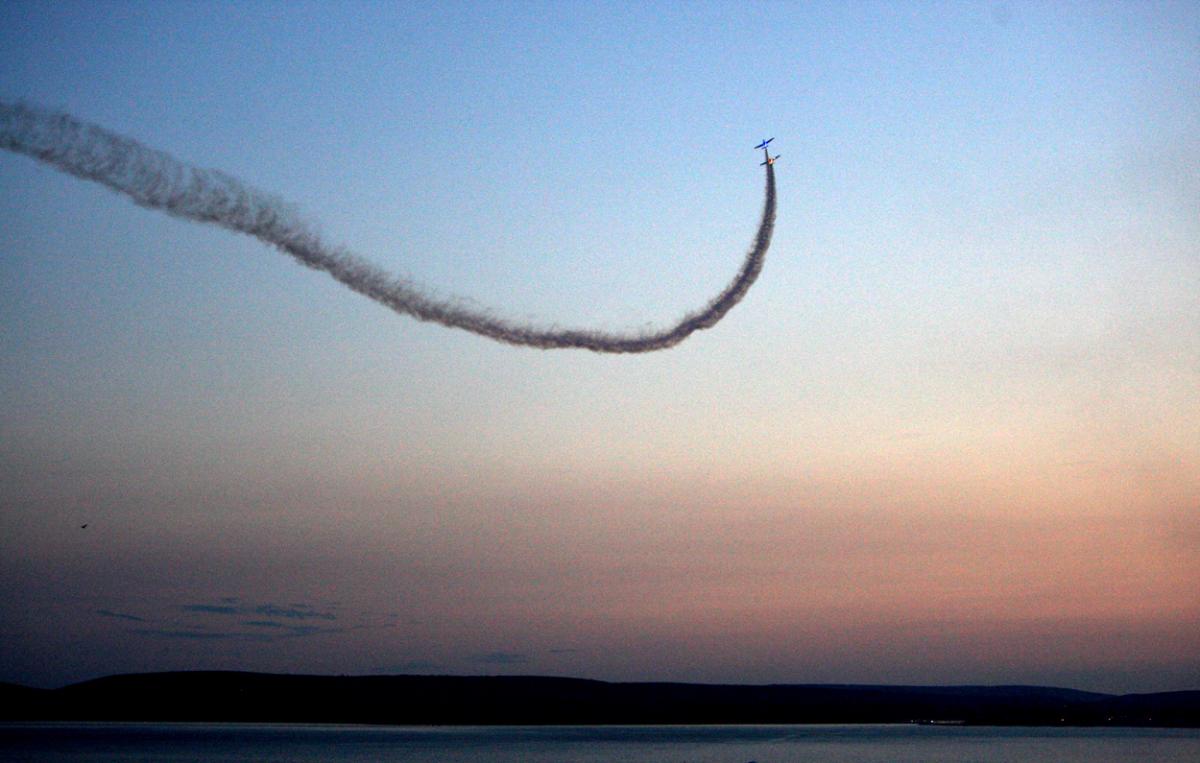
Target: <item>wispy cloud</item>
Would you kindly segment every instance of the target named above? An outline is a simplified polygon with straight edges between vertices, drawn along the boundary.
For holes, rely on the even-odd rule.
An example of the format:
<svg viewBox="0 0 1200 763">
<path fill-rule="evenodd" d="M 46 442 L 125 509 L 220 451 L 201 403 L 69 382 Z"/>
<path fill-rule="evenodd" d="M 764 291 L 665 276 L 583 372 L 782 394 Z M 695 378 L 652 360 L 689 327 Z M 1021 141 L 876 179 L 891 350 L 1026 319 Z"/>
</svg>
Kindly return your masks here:
<svg viewBox="0 0 1200 763">
<path fill-rule="evenodd" d="M 329 633 L 339 633 L 347 630 L 334 628 L 326 629 L 313 626 L 297 626 L 274 623 L 254 623 L 255 627 L 267 627 L 271 631 L 247 630 L 210 629 L 200 627 L 171 627 L 134 629 L 133 633 L 150 638 L 174 640 L 182 639 L 189 640 L 207 640 L 212 641 L 225 640 L 265 642 Z"/>
<path fill-rule="evenodd" d="M 271 618 L 282 618 L 295 620 L 316 619 L 331 621 L 337 620 L 337 616 L 333 611 L 319 610 L 313 605 L 304 603 L 292 603 L 285 606 L 272 603 L 241 605 L 236 604 L 237 598 L 227 597 L 222 599 L 220 604 L 202 603 L 181 605 L 180 609 L 186 613 L 229 615 L 255 615 Z"/>
<path fill-rule="evenodd" d="M 106 617 L 137 622 L 146 622 L 145 618 L 126 613 L 112 611 L 107 609 L 100 609 L 95 611 L 99 615 Z"/>
<path fill-rule="evenodd" d="M 398 663 L 376 667 L 375 670 L 382 673 L 400 673 L 425 672 L 439 670 L 445 666 L 426 660 L 414 659 Z"/>
<path fill-rule="evenodd" d="M 236 641 L 268 642 L 322 635 L 345 633 L 358 630 L 396 627 L 396 615 L 367 612 L 360 613 L 345 624 L 337 624 L 341 616 L 335 604 L 322 605 L 300 602 L 290 602 L 285 605 L 269 602 L 254 602 L 229 596 L 174 605 L 167 614 L 157 617 L 145 617 L 109 609 L 94 610 L 96 614 L 111 619 L 144 624 L 128 632 L 141 637 L 165 640 Z"/>
<path fill-rule="evenodd" d="M 496 665 L 505 665 L 524 664 L 529 662 L 530 658 L 529 654 L 510 652 L 498 651 L 471 656 L 470 661 L 474 663 Z"/>
<path fill-rule="evenodd" d="M 272 604 L 265 604 L 255 608 L 253 613 L 273 617 L 280 617 L 294 619 L 319 619 L 332 621 L 338 619 L 334 613 L 317 611 L 312 605 L 303 604 L 292 604 L 287 607 L 282 607 Z"/>
<path fill-rule="evenodd" d="M 187 612 L 220 614 L 238 614 L 239 611 L 237 607 L 225 605 L 194 604 L 190 605 L 185 605 L 180 608 Z"/>
<path fill-rule="evenodd" d="M 133 632 L 139 635 L 159 639 L 177 640 L 175 639 L 190 640 L 232 640 L 236 639 L 257 640 L 264 640 L 254 638 L 253 634 L 246 634 L 234 632 L 229 632 L 183 629 L 157 628 L 135 629 Z"/>
</svg>

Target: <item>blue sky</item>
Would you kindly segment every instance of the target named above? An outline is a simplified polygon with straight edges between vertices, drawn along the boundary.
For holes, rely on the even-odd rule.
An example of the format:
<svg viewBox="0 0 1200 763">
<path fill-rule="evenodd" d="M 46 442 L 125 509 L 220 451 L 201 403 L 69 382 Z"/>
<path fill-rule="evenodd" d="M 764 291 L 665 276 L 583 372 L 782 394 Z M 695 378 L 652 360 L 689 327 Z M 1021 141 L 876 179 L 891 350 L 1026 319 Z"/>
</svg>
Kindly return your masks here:
<svg viewBox="0 0 1200 763">
<path fill-rule="evenodd" d="M 762 278 L 724 322 L 665 353 L 633 358 L 518 349 L 397 316 L 246 237 L 169 218 L 13 154 L 0 154 L 0 576 L 0 679 L 49 685 L 111 672 L 206 667 L 301 671 L 528 672 L 620 679 L 1057 683 L 1117 691 L 1199 686 L 1200 481 L 1200 138 L 1200 14 L 1193 3 L 505 4 L 501 3 L 9 3 L 0 6 L 0 98 L 64 110 L 201 166 L 218 168 L 289 201 L 328 238 L 441 294 L 540 323 L 620 330 L 667 323 L 705 302 L 730 279 L 752 239 L 761 203 L 762 171 L 750 146 L 773 135 L 780 154 L 778 227 Z M 262 608 L 331 614 L 337 619 L 261 618 Z"/>
</svg>

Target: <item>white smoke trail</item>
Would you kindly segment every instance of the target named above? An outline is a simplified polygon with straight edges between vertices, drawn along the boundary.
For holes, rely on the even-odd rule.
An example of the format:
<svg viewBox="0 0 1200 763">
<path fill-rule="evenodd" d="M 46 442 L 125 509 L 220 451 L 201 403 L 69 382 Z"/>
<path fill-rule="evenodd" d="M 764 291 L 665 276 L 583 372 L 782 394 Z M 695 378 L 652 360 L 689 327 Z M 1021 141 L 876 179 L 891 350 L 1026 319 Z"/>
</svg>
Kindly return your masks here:
<svg viewBox="0 0 1200 763">
<path fill-rule="evenodd" d="M 449 301 L 433 299 L 415 286 L 340 248 L 327 245 L 277 197 L 249 187 L 221 171 L 192 167 L 167 154 L 64 113 L 48 112 L 28 105 L 0 103 L 0 148 L 30 156 L 71 175 L 102 184 L 128 197 L 141 206 L 199 222 L 211 223 L 254 237 L 281 250 L 307 266 L 327 273 L 343 284 L 401 314 L 465 330 L 505 343 L 548 349 L 575 348 L 608 353 L 641 353 L 673 347 L 696 331 L 712 327 L 742 299 L 759 274 L 772 237 L 775 214 L 774 166 L 766 164 L 766 197 L 757 237 L 735 278 L 701 310 L 686 315 L 671 327 L 642 333 L 621 334 L 590 330 L 569 330 L 528 326 Z"/>
</svg>

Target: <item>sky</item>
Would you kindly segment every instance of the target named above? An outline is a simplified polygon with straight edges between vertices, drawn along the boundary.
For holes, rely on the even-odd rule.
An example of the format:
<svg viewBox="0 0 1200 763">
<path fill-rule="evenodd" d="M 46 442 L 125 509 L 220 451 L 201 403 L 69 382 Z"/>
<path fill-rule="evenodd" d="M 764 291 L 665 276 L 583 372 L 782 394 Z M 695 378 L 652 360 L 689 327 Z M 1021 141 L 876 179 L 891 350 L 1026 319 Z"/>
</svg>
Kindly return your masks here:
<svg viewBox="0 0 1200 763">
<path fill-rule="evenodd" d="M 303 673 L 521 674 L 738 683 L 1043 684 L 1120 693 L 1200 688 L 1200 55 L 1200 7 L 1193 3 L 509 3 L 19 2 L 0 3 L 0 101 L 58 109 L 282 197 L 329 240 L 446 298 L 537 324 L 621 331 L 666 325 L 708 302 L 735 274 L 756 232 L 765 186 L 757 142 L 775 136 L 779 213 L 761 278 L 720 324 L 667 351 L 629 357 L 518 348 L 396 315 L 250 237 L 166 216 L 13 152 L 0 156 L 0 681 L 48 687 L 119 672 L 226 669 Z"/>
</svg>

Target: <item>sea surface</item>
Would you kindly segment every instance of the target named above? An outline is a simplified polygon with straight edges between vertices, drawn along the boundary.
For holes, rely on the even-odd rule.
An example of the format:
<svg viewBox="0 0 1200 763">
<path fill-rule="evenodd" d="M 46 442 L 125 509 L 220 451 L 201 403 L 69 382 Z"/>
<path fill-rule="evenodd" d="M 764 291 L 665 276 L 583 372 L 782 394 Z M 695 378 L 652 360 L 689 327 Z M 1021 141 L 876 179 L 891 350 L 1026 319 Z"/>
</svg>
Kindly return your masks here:
<svg viewBox="0 0 1200 763">
<path fill-rule="evenodd" d="M 32 724 L 0 724 L 0 761 L 408 761 L 526 763 L 674 762 L 679 763 L 777 763 L 818 761 L 825 763 L 1010 763 L 1022 760 L 1066 763 L 1112 763 L 1132 761 L 1195 763 L 1200 760 L 1200 729 L 1165 729 L 958 727 L 895 725 L 536 727 L 383 727 L 299 725 L 50 723 Z"/>
</svg>

